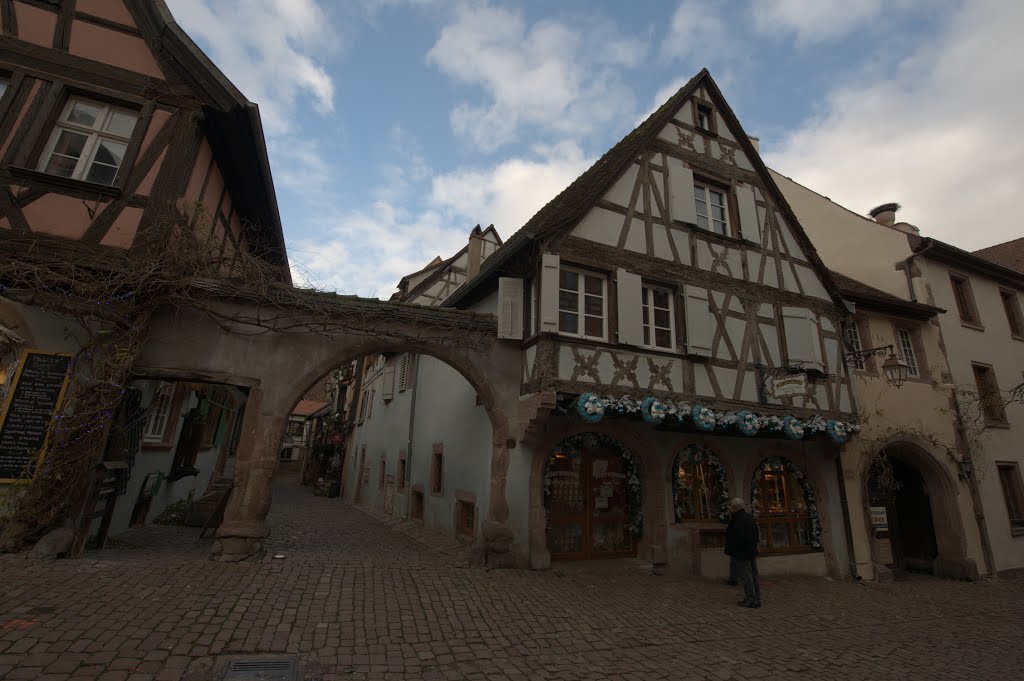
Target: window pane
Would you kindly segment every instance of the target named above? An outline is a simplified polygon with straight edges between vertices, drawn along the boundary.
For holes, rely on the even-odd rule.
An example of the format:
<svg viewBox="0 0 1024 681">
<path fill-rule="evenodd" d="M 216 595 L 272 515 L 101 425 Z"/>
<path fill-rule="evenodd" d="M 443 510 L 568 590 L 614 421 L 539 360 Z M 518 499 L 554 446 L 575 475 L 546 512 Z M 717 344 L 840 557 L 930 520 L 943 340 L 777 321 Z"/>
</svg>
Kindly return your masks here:
<svg viewBox="0 0 1024 681">
<path fill-rule="evenodd" d="M 559 296 L 559 310 L 566 310 L 574 312 L 578 310 L 578 294 L 570 291 L 560 291 Z"/>
<path fill-rule="evenodd" d="M 585 276 L 585 292 L 589 294 L 601 296 L 603 293 L 603 278 L 592 276 Z"/>
<path fill-rule="evenodd" d="M 603 316 L 603 299 L 599 297 L 589 295 L 585 295 L 585 303 L 584 310 L 587 315 Z"/>
<path fill-rule="evenodd" d="M 53 154 L 49 160 L 43 172 L 53 175 L 64 177 L 71 177 L 73 174 L 77 165 L 78 159 L 59 155 Z"/>
<path fill-rule="evenodd" d="M 111 114 L 104 130 L 123 137 L 130 137 L 136 124 L 136 116 L 122 111 L 114 110 Z"/>
<path fill-rule="evenodd" d="M 104 139 L 101 139 L 93 160 L 97 163 L 119 167 L 123 158 L 126 148 L 125 144 Z"/>
<path fill-rule="evenodd" d="M 565 270 L 560 270 L 560 288 L 574 291 L 578 290 L 579 286 L 578 282 L 579 276 L 577 273 Z"/>
<path fill-rule="evenodd" d="M 910 334 L 906 329 L 898 329 L 897 334 L 901 356 L 908 365 L 908 374 L 912 376 L 919 376 L 919 370 Z"/>
<path fill-rule="evenodd" d="M 771 529 L 771 541 L 773 548 L 782 548 L 790 546 L 789 528 L 788 524 L 783 522 L 773 522 Z"/>
<path fill-rule="evenodd" d="M 725 219 L 725 212 L 723 207 L 719 206 L 712 206 L 712 217 L 717 220 L 724 221 Z"/>
<path fill-rule="evenodd" d="M 98 119 L 103 111 L 103 107 L 98 105 L 80 100 L 76 100 L 68 114 L 67 119 L 70 122 L 90 127 L 95 127 Z"/>
<path fill-rule="evenodd" d="M 604 328 L 603 319 L 599 317 L 586 316 L 585 319 L 585 335 L 595 337 L 604 337 Z"/>
<path fill-rule="evenodd" d="M 696 199 L 700 201 L 704 201 L 706 196 L 704 187 L 698 185 L 694 185 L 694 194 Z"/>
<path fill-rule="evenodd" d="M 669 295 L 667 291 L 657 289 L 653 291 L 654 303 L 655 307 L 665 308 L 669 308 Z"/>
<path fill-rule="evenodd" d="M 670 317 L 669 310 L 655 309 L 654 318 L 654 323 L 656 327 L 666 328 L 670 327 Z"/>
<path fill-rule="evenodd" d="M 699 198 L 695 202 L 697 215 L 705 217 L 708 215 L 708 211 L 707 204 Z"/>
<path fill-rule="evenodd" d="M 53 149 L 53 153 L 76 158 L 80 157 L 85 145 L 88 140 L 88 136 L 80 133 L 62 130 L 59 138 Z"/>
<path fill-rule="evenodd" d="M 646 304 L 642 308 L 642 319 L 645 326 L 649 326 L 649 308 Z"/>
<path fill-rule="evenodd" d="M 567 312 L 560 312 L 559 317 L 559 330 L 566 333 L 577 334 L 578 332 L 578 315 Z"/>
<path fill-rule="evenodd" d="M 113 184 L 118 170 L 116 166 L 112 166 L 96 163 L 91 166 L 85 179 L 89 182 L 100 184 L 109 185 Z"/>
<path fill-rule="evenodd" d="M 650 344 L 650 327 L 645 322 L 643 329 L 643 342 L 646 346 Z"/>
<path fill-rule="evenodd" d="M 709 190 L 710 198 L 711 203 L 716 206 L 724 206 L 724 194 L 717 191 Z"/>
<path fill-rule="evenodd" d="M 698 226 L 704 229 L 708 229 L 709 225 L 707 217 L 698 213 L 697 218 L 697 222 Z"/>
<path fill-rule="evenodd" d="M 655 332 L 655 345 L 658 347 L 671 348 L 671 334 L 669 330 L 665 329 L 657 329 Z M 645 335 L 645 342 L 648 342 L 646 338 L 646 332 Z"/>
<path fill-rule="evenodd" d="M 727 232 L 726 223 L 715 219 L 712 223 L 713 227 L 712 231 L 719 234 L 725 235 Z"/>
</svg>

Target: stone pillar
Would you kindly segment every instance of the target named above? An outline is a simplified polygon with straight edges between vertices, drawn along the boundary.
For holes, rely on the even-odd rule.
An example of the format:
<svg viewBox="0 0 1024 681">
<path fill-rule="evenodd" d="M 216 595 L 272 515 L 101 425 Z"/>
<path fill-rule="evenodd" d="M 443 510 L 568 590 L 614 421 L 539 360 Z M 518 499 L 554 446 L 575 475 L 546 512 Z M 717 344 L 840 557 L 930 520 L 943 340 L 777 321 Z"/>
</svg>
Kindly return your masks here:
<svg viewBox="0 0 1024 681">
<path fill-rule="evenodd" d="M 284 418 L 262 413 L 263 389 L 252 387 L 246 404 L 236 463 L 234 485 L 212 551 L 212 557 L 219 561 L 234 562 L 261 555 L 264 549 L 263 543 L 269 531 L 266 522 L 271 503 L 271 483 L 277 460 L 277 446 L 283 434 Z"/>
<path fill-rule="evenodd" d="M 483 552 L 483 561 L 489 568 L 514 568 L 515 557 L 510 550 L 515 539 L 514 534 L 508 526 L 509 508 L 507 497 L 507 480 L 509 461 L 507 432 L 505 428 L 494 428 L 492 438 L 492 457 L 490 477 L 490 491 L 488 519 L 482 526 L 483 542 L 481 547 Z"/>
</svg>

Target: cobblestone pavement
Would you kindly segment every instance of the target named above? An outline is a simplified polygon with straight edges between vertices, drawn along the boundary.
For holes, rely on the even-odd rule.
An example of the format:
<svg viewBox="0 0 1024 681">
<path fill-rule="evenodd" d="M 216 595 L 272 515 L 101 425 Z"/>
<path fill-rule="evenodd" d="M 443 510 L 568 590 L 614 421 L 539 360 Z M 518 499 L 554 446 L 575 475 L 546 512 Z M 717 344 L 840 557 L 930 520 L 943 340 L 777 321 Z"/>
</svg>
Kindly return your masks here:
<svg viewBox="0 0 1024 681">
<path fill-rule="evenodd" d="M 217 678 L 226 655 L 262 653 L 292 654 L 301 657 L 305 679 L 495 679 L 631 679 L 1018 679 L 1024 666 L 1024 581 L 994 581 L 971 584 L 923 578 L 886 585 L 860 585 L 817 579 L 788 579 L 765 583 L 762 610 L 738 609 L 738 591 L 709 580 L 660 578 L 629 563 L 603 571 L 582 566 L 556 572 L 488 571 L 466 568 L 464 547 L 399 523 L 385 523 L 333 499 L 313 497 L 307 490 L 285 484 L 276 489 L 269 549 L 287 558 L 248 564 L 222 564 L 206 561 L 195 530 L 156 528 L 127 533 L 112 548 L 80 560 L 43 563 L 16 556 L 0 557 L 0 677 L 7 679 L 135 681 L 197 681 Z"/>
</svg>

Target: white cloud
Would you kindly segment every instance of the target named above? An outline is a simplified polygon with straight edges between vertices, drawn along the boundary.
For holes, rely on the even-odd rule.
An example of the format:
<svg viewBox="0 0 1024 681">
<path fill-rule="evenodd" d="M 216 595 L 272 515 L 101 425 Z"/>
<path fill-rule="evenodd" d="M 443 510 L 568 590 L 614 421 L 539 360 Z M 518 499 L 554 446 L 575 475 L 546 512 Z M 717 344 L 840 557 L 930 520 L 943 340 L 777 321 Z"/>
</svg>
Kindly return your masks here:
<svg viewBox="0 0 1024 681">
<path fill-rule="evenodd" d="M 689 59 L 698 55 L 706 60 L 728 52 L 730 43 L 725 23 L 718 14 L 718 10 L 714 4 L 697 0 L 683 0 L 673 15 L 668 32 L 662 44 L 661 53 L 663 58 Z"/>
<path fill-rule="evenodd" d="M 492 151 L 515 140 L 522 127 L 529 126 L 575 138 L 587 135 L 630 111 L 633 102 L 632 91 L 621 83 L 619 70 L 638 65 L 647 51 L 642 42 L 623 37 L 607 24 L 580 21 L 572 27 L 555 20 L 542 20 L 528 27 L 522 15 L 508 10 L 487 6 L 458 8 L 455 21 L 444 27 L 426 59 L 457 82 L 483 88 L 487 100 L 484 104 L 460 103 L 451 110 L 451 121 L 454 131 L 483 151 Z"/>
<path fill-rule="evenodd" d="M 846 37 L 880 18 L 886 10 L 908 6 L 908 0 L 843 0 L 839 2 L 825 2 L 821 0 L 751 0 L 749 7 L 755 29 L 762 34 L 775 36 L 794 34 L 799 45 L 822 43 Z"/>
<path fill-rule="evenodd" d="M 267 135 L 280 135 L 292 130 L 291 118 L 300 97 L 308 98 L 320 113 L 333 112 L 334 82 L 319 60 L 337 43 L 337 35 L 323 7 L 314 0 L 167 0 L 175 19 L 192 38 L 202 43 L 209 57 L 250 100 L 259 104 Z"/>
<path fill-rule="evenodd" d="M 1024 138 L 1020 133 L 1020 121 L 1024 119 L 1024 92 L 1015 85 L 1024 81 L 1024 69 L 1018 56 L 1019 27 L 1024 25 L 1024 4 L 991 0 L 977 0 L 950 14 L 941 33 L 932 37 L 881 81 L 840 86 L 828 98 L 822 113 L 783 139 L 777 150 L 765 155 L 770 166 L 861 214 L 885 201 L 898 201 L 905 207 L 899 217 L 918 226 L 924 236 L 934 236 L 971 250 L 1021 236 L 1019 188 L 1024 185 Z"/>
<path fill-rule="evenodd" d="M 505 240 L 521 227 L 542 207 L 572 182 L 592 163 L 592 159 L 586 159 L 577 145 L 571 142 L 565 142 L 549 147 L 534 148 L 535 159 L 513 158 L 505 160 L 492 167 L 481 169 L 464 169 L 434 178 L 430 201 L 451 216 L 461 217 L 468 223 L 493 224 Z"/>
</svg>

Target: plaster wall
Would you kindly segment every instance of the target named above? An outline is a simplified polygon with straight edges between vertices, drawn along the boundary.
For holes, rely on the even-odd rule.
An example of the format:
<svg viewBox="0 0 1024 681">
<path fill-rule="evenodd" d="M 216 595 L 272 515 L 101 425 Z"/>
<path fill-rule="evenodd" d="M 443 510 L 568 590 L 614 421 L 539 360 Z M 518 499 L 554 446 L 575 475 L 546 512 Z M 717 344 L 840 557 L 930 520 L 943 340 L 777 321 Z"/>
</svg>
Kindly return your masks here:
<svg viewBox="0 0 1024 681">
<path fill-rule="evenodd" d="M 74 20 L 72 24 L 69 48 L 69 53 L 147 75 L 161 80 L 165 77 L 144 39 L 82 20 Z"/>
<path fill-rule="evenodd" d="M 950 268 L 943 263 L 921 258 L 928 302 L 950 310 L 939 319 L 948 355 L 953 381 L 959 388 L 976 389 L 973 367 L 974 362 L 992 367 L 999 387 L 1002 391 L 1010 390 L 1022 382 L 1024 366 L 1024 341 L 1013 338 L 999 292 L 1002 284 L 978 274 L 964 272 L 968 278 L 983 329 L 964 325 L 960 319 L 949 275 Z M 1020 448 L 1021 434 L 1024 429 L 1024 406 L 1018 403 L 1006 407 L 1007 425 L 996 425 L 985 429 L 978 441 L 983 452 L 979 458 L 975 451 L 976 465 L 983 506 L 997 571 L 1024 568 L 1024 533 L 1010 527 L 1008 513 L 994 462 L 1012 462 L 1024 470 L 1024 453 Z M 978 427 L 976 422 L 966 424 L 969 430 Z M 1024 292 L 1016 290 L 1019 302 Z M 921 287 L 920 279 L 914 285 Z"/>
</svg>

